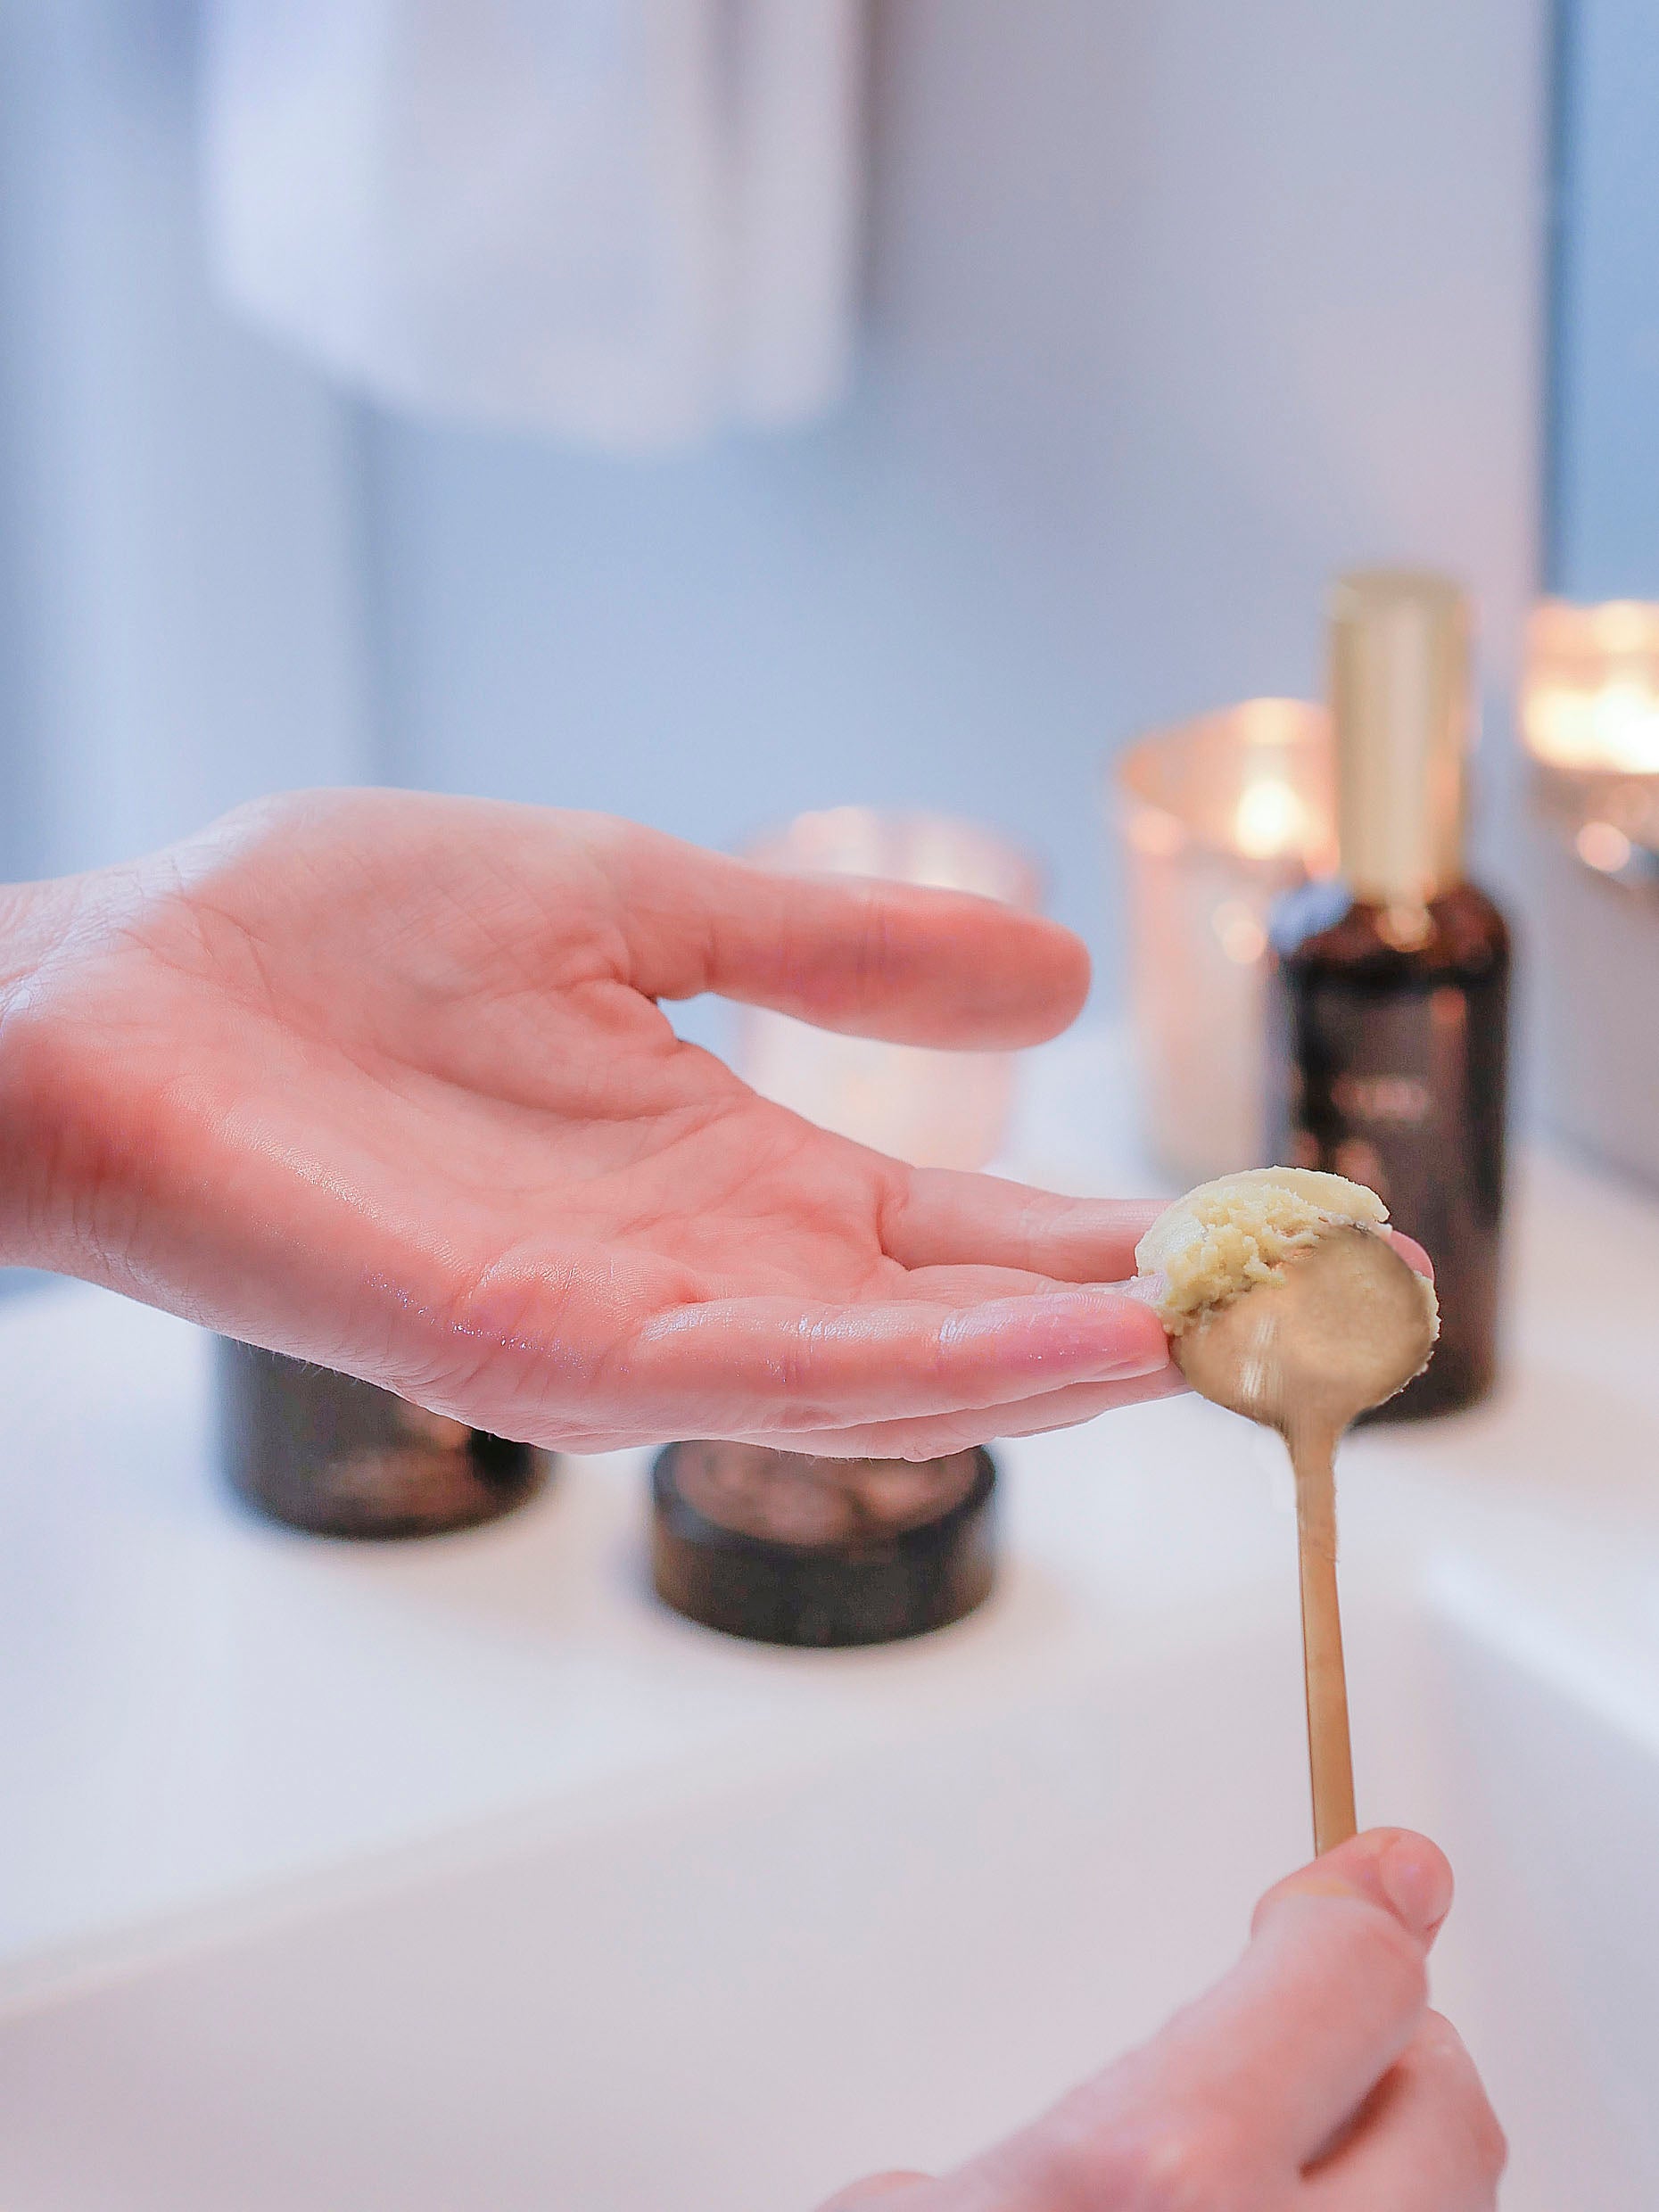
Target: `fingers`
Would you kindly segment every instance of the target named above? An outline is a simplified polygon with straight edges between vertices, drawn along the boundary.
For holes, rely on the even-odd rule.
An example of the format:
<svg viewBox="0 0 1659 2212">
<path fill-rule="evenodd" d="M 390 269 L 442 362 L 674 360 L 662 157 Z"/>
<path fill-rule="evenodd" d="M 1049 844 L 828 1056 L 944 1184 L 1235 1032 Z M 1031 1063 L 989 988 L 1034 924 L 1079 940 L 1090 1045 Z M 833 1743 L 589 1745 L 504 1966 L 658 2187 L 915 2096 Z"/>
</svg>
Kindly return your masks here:
<svg viewBox="0 0 1659 2212">
<path fill-rule="evenodd" d="M 1416 1271 L 1432 1283 L 1434 1276 L 1433 1265 L 1427 1251 L 1417 1241 L 1397 1229 L 1391 1227 L 1384 1231 L 1396 1248 Z"/>
<path fill-rule="evenodd" d="M 654 1316 L 603 1359 L 603 1381 L 631 1421 L 678 1433 L 745 1436 L 841 1429 L 1008 1406 L 1078 1383 L 1125 1382 L 1161 1374 L 1169 1364 L 1168 1341 L 1155 1315 L 1139 1301 L 1107 1289 L 1079 1288 L 992 1299 L 970 1306 L 903 1300 L 883 1304 L 803 1307 L 787 1299 L 756 1298 L 697 1302 Z"/>
<path fill-rule="evenodd" d="M 970 1262 L 1015 1268 L 1058 1280 L 1117 1283 L 1135 1275 L 1135 1245 L 1163 1209 L 1162 1203 L 1069 1198 L 983 1174 L 918 1168 L 898 1184 L 883 1213 L 880 1226 L 884 1247 L 891 1257 L 910 1268 Z M 1389 1230 L 1391 1240 L 1415 1270 L 1432 1280 L 1432 1265 L 1424 1247 L 1400 1231 Z"/>
<path fill-rule="evenodd" d="M 1067 1198 L 986 1175 L 921 1168 L 901 1179 L 881 1217 L 880 1233 L 888 1255 L 909 1268 L 970 1263 L 1019 1268 L 1055 1280 L 1114 1284 L 1135 1274 L 1135 1244 L 1161 1209 L 1159 1204 Z"/>
<path fill-rule="evenodd" d="M 773 872 L 650 833 L 607 825 L 590 831 L 615 890 L 634 986 L 648 996 L 680 999 L 706 991 L 782 1011 L 828 1029 L 918 1044 L 1007 1049 L 1039 1042 L 1066 1028 L 1081 1009 L 1089 984 L 1089 958 L 1080 940 L 1057 924 L 985 898 L 850 877 L 798 877 Z"/>
<path fill-rule="evenodd" d="M 1434 1845 L 1406 1830 L 1368 1831 L 1276 1886 L 1257 1908 L 1250 1947 L 1233 1977 L 1194 2010 L 1197 2034 L 1238 2036 L 1234 2090 L 1268 2116 L 1285 2149 L 1305 2160 L 1324 2147 L 1407 2045 L 1427 2005 L 1426 1951 L 1451 1902 L 1451 1870 Z"/>
<path fill-rule="evenodd" d="M 1422 1839 L 1385 1831 L 1358 1838 L 1268 1894 L 1246 1955 L 1226 1977 L 1143 2047 L 1074 2092 L 1041 2120 L 953 2176 L 948 2208 L 991 2202 L 1033 2212 L 1052 2203 L 1218 2203 L 1286 2200 L 1294 2176 L 1337 2133 L 1412 2043 L 1425 2013 L 1424 1943 L 1445 1894 Z M 1407 1917 L 1391 1898 L 1397 1874 Z"/>
<path fill-rule="evenodd" d="M 1429 2012 L 1408 2049 L 1375 2092 L 1360 2125 L 1333 2154 L 1308 2169 L 1301 2203 L 1311 2212 L 1492 2212 L 1507 2147 L 1472 2059 L 1449 2021 Z"/>
<path fill-rule="evenodd" d="M 1410 1830 L 1384 1827 L 1365 1832 L 1281 1881 L 1262 1896 L 1252 1917 L 1252 1935 L 1258 1933 L 1286 1900 L 1313 1895 L 1363 1896 L 1392 1913 L 1430 1947 L 1450 1907 L 1453 1894 L 1453 1872 L 1443 1853 L 1429 1839 Z"/>
<path fill-rule="evenodd" d="M 1156 1373 L 1125 1382 L 1077 1385 L 1043 1393 L 1012 1404 L 904 1421 L 864 1424 L 813 1435 L 766 1439 L 775 1444 L 826 1457 L 881 1457 L 918 1460 L 941 1457 L 960 1449 L 1080 1425 L 1105 1413 L 1182 1391 L 1189 1386 L 1172 1362 Z"/>
<path fill-rule="evenodd" d="M 367 1306 L 351 1344 L 333 1347 L 332 1363 L 438 1410 L 555 1449 L 614 1449 L 684 1436 L 713 1436 L 834 1454 L 880 1449 L 900 1425 L 964 1421 L 965 1441 L 1028 1432 L 1180 1385 L 1159 1320 L 1142 1302 L 1110 1287 L 1055 1284 L 1006 1270 L 942 1270 L 907 1280 L 893 1268 L 889 1296 L 808 1304 L 793 1296 L 703 1297 L 695 1273 L 646 1255 L 573 1243 L 558 1250 L 540 1239 L 531 1250 L 482 1264 L 442 1307 L 416 1308 L 397 1296 L 395 1365 L 385 1360 L 382 1303 Z M 914 1428 L 890 1442 L 896 1456 L 934 1456 Z M 1052 1419 L 1033 1403 L 1060 1394 Z M 1087 1390 L 1127 1385 L 1121 1401 L 1110 1389 L 1091 1401 Z"/>
</svg>

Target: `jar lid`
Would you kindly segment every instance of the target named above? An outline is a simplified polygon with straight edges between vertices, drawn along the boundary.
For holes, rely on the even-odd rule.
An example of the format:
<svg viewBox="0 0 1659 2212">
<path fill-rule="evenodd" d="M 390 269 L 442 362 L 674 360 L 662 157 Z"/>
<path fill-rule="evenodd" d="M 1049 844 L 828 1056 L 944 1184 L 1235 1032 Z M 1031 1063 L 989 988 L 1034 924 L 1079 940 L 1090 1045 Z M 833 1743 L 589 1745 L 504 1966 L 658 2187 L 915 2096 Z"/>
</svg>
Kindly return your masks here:
<svg viewBox="0 0 1659 2212">
<path fill-rule="evenodd" d="M 827 1458 L 753 1445 L 697 1440 L 671 1444 L 657 1457 L 653 1470 L 653 1586 L 666 1603 L 689 1619 L 748 1640 L 822 1648 L 894 1641 L 950 1624 L 972 1612 L 990 1592 L 994 1574 L 993 1511 L 995 1470 L 988 1452 L 975 1449 L 929 1461 Z"/>
</svg>

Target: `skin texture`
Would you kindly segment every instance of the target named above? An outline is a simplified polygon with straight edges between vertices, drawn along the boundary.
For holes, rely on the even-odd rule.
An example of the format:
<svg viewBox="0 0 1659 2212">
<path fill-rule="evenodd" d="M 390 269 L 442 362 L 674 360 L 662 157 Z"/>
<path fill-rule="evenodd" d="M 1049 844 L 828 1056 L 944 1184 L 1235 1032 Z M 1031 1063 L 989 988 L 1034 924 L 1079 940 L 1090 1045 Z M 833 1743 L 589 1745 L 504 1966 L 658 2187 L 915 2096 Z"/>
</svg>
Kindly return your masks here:
<svg viewBox="0 0 1659 2212">
<path fill-rule="evenodd" d="M 1505 2142 L 1468 2055 L 1449 2024 L 1427 2008 L 1426 1956 L 1451 1901 L 1451 1870 L 1433 1845 L 1405 1830 L 1362 1834 L 1269 1891 L 1256 1911 L 1250 1944 L 1233 1971 L 1143 2046 L 1074 2091 L 1036 2123 L 945 2177 L 886 2174 L 842 2191 L 821 2212 L 1491 2212 L 1505 2158 Z"/>
<path fill-rule="evenodd" d="M 1063 1029 L 1087 990 L 1087 954 L 1068 931 L 983 900 L 869 882 L 778 877 L 607 818 L 404 793 L 316 793 L 258 804 L 146 863 L 7 894 L 0 920 L 0 1259 L 80 1275 L 251 1341 L 361 1376 L 471 1424 L 558 1449 L 596 1450 L 690 1434 L 914 1457 L 1069 1423 L 1180 1386 L 1146 1302 L 1115 1290 L 1155 1209 L 1064 1200 L 985 1176 L 913 1169 L 825 1133 L 757 1097 L 716 1059 L 677 1040 L 657 1003 L 712 990 L 848 1032 L 938 1045 L 1019 1047 Z"/>
</svg>

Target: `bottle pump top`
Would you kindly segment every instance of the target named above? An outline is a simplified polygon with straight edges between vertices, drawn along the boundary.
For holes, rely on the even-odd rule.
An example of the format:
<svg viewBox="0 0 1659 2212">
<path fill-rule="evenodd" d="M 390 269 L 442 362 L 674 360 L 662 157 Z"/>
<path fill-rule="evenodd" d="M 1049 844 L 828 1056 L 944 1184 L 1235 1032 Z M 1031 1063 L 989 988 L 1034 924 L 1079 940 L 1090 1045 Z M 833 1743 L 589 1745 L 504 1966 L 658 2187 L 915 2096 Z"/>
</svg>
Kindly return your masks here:
<svg viewBox="0 0 1659 2212">
<path fill-rule="evenodd" d="M 1336 749 L 1338 835 L 1341 875 L 1356 899 L 1391 908 L 1420 908 L 1463 879 L 1465 754 L 1470 732 L 1469 623 L 1465 596 L 1451 580 L 1424 572 L 1378 570 L 1352 573 L 1337 580 L 1329 598 L 1330 699 Z"/>
</svg>

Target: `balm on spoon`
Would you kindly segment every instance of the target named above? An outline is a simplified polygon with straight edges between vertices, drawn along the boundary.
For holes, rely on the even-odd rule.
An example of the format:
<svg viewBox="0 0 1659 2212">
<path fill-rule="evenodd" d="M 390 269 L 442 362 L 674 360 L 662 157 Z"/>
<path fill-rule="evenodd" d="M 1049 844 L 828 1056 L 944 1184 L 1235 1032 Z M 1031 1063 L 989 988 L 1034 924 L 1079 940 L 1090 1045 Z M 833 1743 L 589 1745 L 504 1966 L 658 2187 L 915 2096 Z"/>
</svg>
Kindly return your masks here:
<svg viewBox="0 0 1659 2212">
<path fill-rule="evenodd" d="M 1339 1439 L 1359 1415 L 1392 1396 L 1427 1365 L 1439 1329 L 1434 1290 L 1398 1252 L 1384 1231 L 1388 1211 L 1374 1192 L 1333 1174 L 1275 1168 L 1248 1171 L 1199 1186 L 1161 1215 L 1135 1249 L 1139 1272 L 1163 1278 L 1156 1309 L 1174 1339 L 1174 1358 L 1200 1394 L 1281 1433 L 1289 1449 L 1296 1483 L 1305 1679 L 1316 1853 L 1330 1850 L 1356 1832 L 1356 1817 L 1337 1581 L 1333 1458 Z"/>
</svg>

